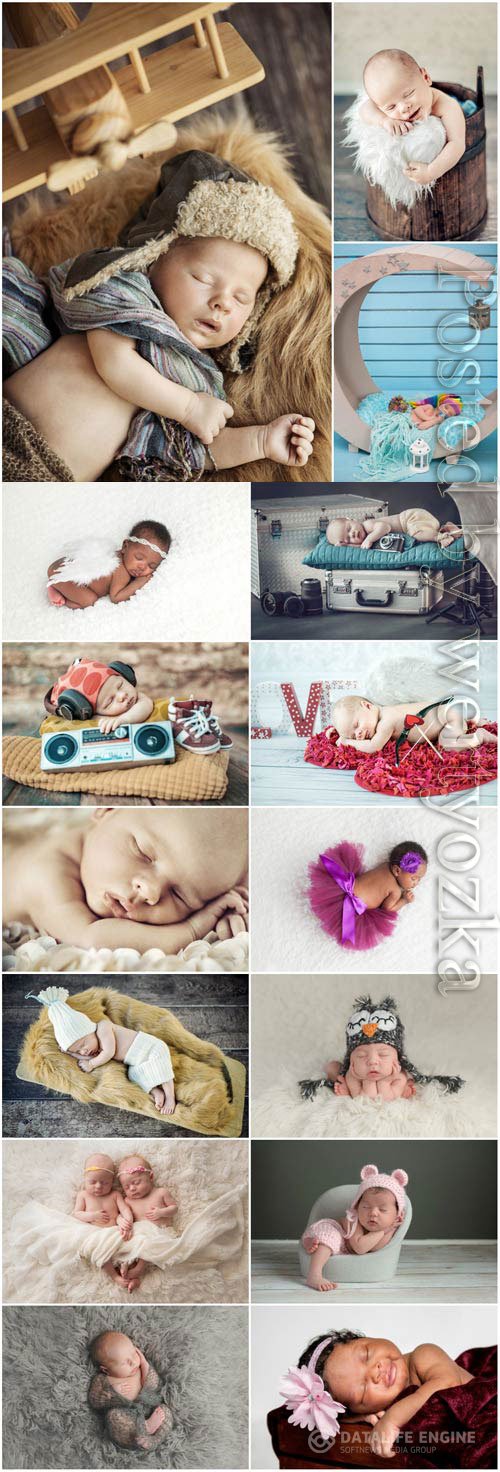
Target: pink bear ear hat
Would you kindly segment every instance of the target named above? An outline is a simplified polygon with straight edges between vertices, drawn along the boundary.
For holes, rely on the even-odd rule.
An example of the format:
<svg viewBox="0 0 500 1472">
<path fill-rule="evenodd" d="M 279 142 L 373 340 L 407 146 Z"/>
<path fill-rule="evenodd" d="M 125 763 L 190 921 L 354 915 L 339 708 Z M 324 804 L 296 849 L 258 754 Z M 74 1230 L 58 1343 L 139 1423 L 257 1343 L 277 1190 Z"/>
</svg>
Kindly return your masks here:
<svg viewBox="0 0 500 1472">
<path fill-rule="evenodd" d="M 395 1197 L 398 1208 L 398 1218 L 400 1222 L 404 1220 L 405 1208 L 405 1194 L 404 1189 L 408 1181 L 408 1174 L 402 1169 L 397 1169 L 390 1174 L 381 1173 L 375 1164 L 367 1164 L 361 1169 L 360 1176 L 362 1184 L 359 1188 L 353 1201 L 351 1209 L 354 1210 L 366 1190 L 374 1188 L 382 1188 L 391 1191 Z"/>
</svg>

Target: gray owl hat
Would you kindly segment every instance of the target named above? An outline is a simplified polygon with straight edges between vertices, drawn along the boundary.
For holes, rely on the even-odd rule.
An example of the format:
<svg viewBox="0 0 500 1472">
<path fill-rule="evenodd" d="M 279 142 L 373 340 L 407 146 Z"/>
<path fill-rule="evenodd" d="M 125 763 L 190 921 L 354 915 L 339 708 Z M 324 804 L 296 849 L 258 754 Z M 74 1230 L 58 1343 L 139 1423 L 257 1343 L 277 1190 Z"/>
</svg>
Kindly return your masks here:
<svg viewBox="0 0 500 1472">
<path fill-rule="evenodd" d="M 147 270 L 179 238 L 222 238 L 253 247 L 268 259 L 268 273 L 257 295 L 254 308 L 238 336 L 212 355 L 225 370 L 242 373 L 250 363 L 254 351 L 258 324 L 273 295 L 289 284 L 294 273 L 298 249 L 298 239 L 291 214 L 285 203 L 270 186 L 260 184 L 232 164 L 208 152 L 189 150 L 167 160 L 163 165 L 155 192 L 147 198 L 134 218 L 123 230 L 119 246 L 83 253 L 72 262 L 66 276 L 63 295 L 67 301 L 85 294 L 119 272 Z"/>
<path fill-rule="evenodd" d="M 416 1082 L 424 1085 L 433 1082 L 439 1083 L 447 1093 L 456 1093 L 462 1086 L 464 1081 L 458 1076 L 446 1076 L 422 1074 L 407 1058 L 404 1050 L 405 1044 L 405 1036 L 403 1023 L 396 1009 L 396 1003 L 391 996 L 384 996 L 379 1004 L 375 1004 L 369 996 L 363 996 L 355 999 L 353 1012 L 348 1020 L 346 1028 L 346 1051 L 340 1072 L 343 1077 L 348 1071 L 352 1052 L 361 1045 L 384 1043 L 396 1049 L 401 1069 L 408 1073 Z"/>
</svg>

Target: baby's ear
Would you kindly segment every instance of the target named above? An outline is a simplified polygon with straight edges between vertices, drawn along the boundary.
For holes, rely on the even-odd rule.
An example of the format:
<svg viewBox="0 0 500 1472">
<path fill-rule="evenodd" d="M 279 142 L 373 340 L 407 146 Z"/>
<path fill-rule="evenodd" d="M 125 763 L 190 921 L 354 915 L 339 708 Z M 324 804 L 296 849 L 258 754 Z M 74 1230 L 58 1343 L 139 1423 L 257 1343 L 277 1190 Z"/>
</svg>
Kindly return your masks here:
<svg viewBox="0 0 500 1472">
<path fill-rule="evenodd" d="M 91 822 L 95 823 L 100 821 L 108 814 L 112 813 L 114 810 L 113 808 L 101 807 L 97 807 L 92 809 L 91 814 Z"/>
</svg>

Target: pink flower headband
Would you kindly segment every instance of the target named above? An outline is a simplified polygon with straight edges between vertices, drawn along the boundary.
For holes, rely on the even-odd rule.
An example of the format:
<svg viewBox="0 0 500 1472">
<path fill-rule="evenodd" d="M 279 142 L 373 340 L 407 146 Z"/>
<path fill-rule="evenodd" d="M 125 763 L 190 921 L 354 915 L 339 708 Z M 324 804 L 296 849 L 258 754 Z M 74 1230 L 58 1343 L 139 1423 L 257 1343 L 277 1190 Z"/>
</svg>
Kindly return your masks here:
<svg viewBox="0 0 500 1472">
<path fill-rule="evenodd" d="M 285 1400 L 287 1409 L 291 1409 L 292 1413 L 288 1419 L 291 1424 L 310 1431 L 317 1430 L 324 1439 L 334 1438 L 339 1430 L 338 1413 L 344 1413 L 347 1407 L 335 1401 L 325 1388 L 323 1380 L 315 1371 L 317 1360 L 322 1351 L 331 1342 L 331 1336 L 327 1336 L 314 1350 L 307 1366 L 290 1368 L 287 1374 L 280 1381 L 279 1392 Z"/>
<path fill-rule="evenodd" d="M 421 856 L 414 851 L 408 850 L 400 860 L 399 863 L 399 868 L 408 873 L 415 873 L 424 861 Z"/>
<path fill-rule="evenodd" d="M 143 1165 L 131 1168 L 119 1167 L 117 1172 L 118 1176 L 124 1175 L 129 1175 L 142 1172 L 152 1175 L 153 1173 L 152 1169 Z"/>
</svg>

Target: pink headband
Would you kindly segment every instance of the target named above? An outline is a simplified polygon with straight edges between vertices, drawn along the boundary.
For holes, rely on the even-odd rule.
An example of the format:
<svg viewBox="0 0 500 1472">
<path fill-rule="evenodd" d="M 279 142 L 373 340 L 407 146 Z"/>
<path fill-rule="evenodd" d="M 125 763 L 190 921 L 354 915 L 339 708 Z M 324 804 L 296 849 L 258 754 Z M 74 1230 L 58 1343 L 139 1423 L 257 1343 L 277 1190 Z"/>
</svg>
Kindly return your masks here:
<svg viewBox="0 0 500 1472">
<path fill-rule="evenodd" d="M 399 862 L 399 868 L 408 873 L 415 873 L 424 861 L 422 856 L 411 850 L 409 850 L 404 855 Z"/>
<path fill-rule="evenodd" d="M 147 1173 L 152 1175 L 153 1173 L 152 1169 L 145 1166 L 146 1165 L 141 1165 L 136 1167 L 131 1168 L 119 1167 L 118 1170 L 118 1176 L 123 1175 L 121 1174 L 129 1175 L 141 1172 Z"/>
<path fill-rule="evenodd" d="M 325 1388 L 323 1380 L 315 1371 L 316 1364 L 320 1354 L 331 1341 L 330 1335 L 315 1348 L 307 1366 L 290 1368 L 287 1374 L 280 1381 L 279 1391 L 292 1413 L 288 1419 L 291 1424 L 310 1431 L 317 1430 L 325 1440 L 332 1439 L 338 1434 L 339 1427 L 338 1413 L 345 1413 L 346 1407 L 340 1403 L 336 1402 Z"/>
</svg>

